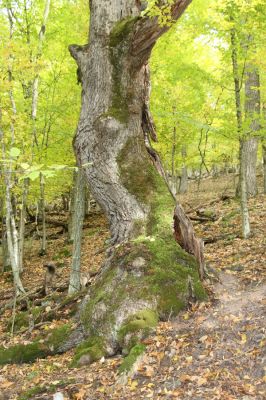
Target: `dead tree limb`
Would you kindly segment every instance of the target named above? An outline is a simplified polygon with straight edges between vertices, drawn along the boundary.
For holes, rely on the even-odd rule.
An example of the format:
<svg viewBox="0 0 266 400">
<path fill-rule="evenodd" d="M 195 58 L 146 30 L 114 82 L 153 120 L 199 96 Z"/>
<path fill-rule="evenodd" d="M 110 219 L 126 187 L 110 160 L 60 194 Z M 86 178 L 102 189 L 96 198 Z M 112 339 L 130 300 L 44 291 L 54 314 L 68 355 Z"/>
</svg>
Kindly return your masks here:
<svg viewBox="0 0 266 400">
<path fill-rule="evenodd" d="M 194 255 L 199 264 L 199 274 L 201 279 L 203 279 L 205 274 L 205 263 L 203 249 L 204 245 L 202 240 L 196 237 L 193 226 L 190 220 L 186 215 L 181 205 L 177 204 L 175 208 L 174 215 L 174 232 L 176 240 L 181 247 L 190 254 Z"/>
</svg>

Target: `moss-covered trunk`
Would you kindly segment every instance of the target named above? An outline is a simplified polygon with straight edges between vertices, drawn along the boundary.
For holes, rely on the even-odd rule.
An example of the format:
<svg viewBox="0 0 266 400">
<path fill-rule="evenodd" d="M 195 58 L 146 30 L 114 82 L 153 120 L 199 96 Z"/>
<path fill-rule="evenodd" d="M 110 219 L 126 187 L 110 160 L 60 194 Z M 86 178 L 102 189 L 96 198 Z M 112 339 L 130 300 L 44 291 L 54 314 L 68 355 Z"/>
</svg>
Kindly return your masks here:
<svg viewBox="0 0 266 400">
<path fill-rule="evenodd" d="M 158 320 L 176 315 L 187 303 L 190 296 L 201 299 L 205 296 L 199 278 L 197 265 L 193 257 L 188 255 L 177 245 L 173 233 L 174 200 L 168 190 L 158 156 L 151 147 L 150 139 L 156 140 L 156 135 L 149 109 L 150 84 L 149 79 L 148 62 L 152 48 L 158 37 L 167 29 L 158 25 L 156 18 L 141 17 L 136 0 L 124 0 L 110 4 L 108 0 L 92 1 L 91 1 L 89 46 L 70 46 L 71 53 L 78 63 L 82 78 L 82 110 L 75 140 L 75 148 L 78 160 L 82 164 L 92 163 L 86 169 L 87 178 L 94 196 L 105 212 L 110 222 L 112 248 L 102 274 L 91 289 L 81 311 L 80 318 L 87 341 L 78 349 L 76 361 L 82 363 L 88 362 L 107 354 L 111 355 L 118 351 L 127 352 L 155 327 Z M 173 19 L 177 19 L 190 1 L 175 1 L 172 7 Z"/>
<path fill-rule="evenodd" d="M 100 275 L 86 297 L 79 314 L 79 330 L 84 340 L 77 349 L 73 364 L 85 364 L 100 358 L 104 355 L 112 355 L 120 351 L 133 357 L 144 347 L 138 344 L 156 325 L 159 319 L 167 319 L 175 315 L 187 305 L 189 299 L 202 299 L 206 296 L 199 278 L 197 263 L 194 258 L 179 247 L 175 239 L 173 229 L 173 219 L 175 203 L 167 187 L 159 158 L 151 146 L 150 139 L 157 139 L 149 108 L 149 75 L 147 63 L 153 46 L 158 38 L 167 29 L 158 25 L 157 19 L 141 18 L 136 0 L 90 0 L 90 36 L 89 45 L 82 46 L 72 45 L 69 50 L 78 63 L 82 79 L 82 108 L 75 140 L 75 150 L 79 163 L 85 165 L 86 176 L 93 195 L 105 212 L 110 222 L 111 242 L 107 260 Z M 172 19 L 177 19 L 191 0 L 178 0 L 172 6 Z M 70 347 L 74 343 L 71 334 L 64 348 Z"/>
</svg>

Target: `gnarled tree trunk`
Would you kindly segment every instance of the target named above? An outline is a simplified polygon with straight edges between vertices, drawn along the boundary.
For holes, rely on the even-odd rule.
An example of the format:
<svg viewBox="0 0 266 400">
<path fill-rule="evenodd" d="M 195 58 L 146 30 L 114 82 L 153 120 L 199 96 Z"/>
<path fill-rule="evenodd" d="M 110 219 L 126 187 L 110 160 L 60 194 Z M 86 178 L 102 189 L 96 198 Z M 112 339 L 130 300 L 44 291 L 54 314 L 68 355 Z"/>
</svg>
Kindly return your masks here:
<svg viewBox="0 0 266 400">
<path fill-rule="evenodd" d="M 77 62 L 82 81 L 82 108 L 75 140 L 75 151 L 80 165 L 87 165 L 85 172 L 93 195 L 107 215 L 110 225 L 112 247 L 109 253 L 109 258 L 100 276 L 90 291 L 81 311 L 81 320 L 84 337 L 89 339 L 86 346 L 81 348 L 77 357 L 83 363 L 87 356 L 90 361 L 104 354 L 110 355 L 123 348 L 129 349 L 150 329 L 156 325 L 158 317 L 164 318 L 177 313 L 187 303 L 192 287 L 197 299 L 205 296 L 200 282 L 197 265 L 192 257 L 179 248 L 174 238 L 172 225 L 174 205 L 173 199 L 168 190 L 164 173 L 158 156 L 151 146 L 150 139 L 156 140 L 156 135 L 149 109 L 150 85 L 148 63 L 152 48 L 159 37 L 168 28 L 159 26 L 157 18 L 141 17 L 138 3 L 134 0 L 125 0 L 110 2 L 106 0 L 90 0 L 90 27 L 89 44 L 84 46 L 71 45 L 69 50 Z M 174 1 L 171 10 L 173 19 L 178 19 L 191 0 Z M 200 260 L 197 250 L 192 246 L 192 251 Z"/>
<path fill-rule="evenodd" d="M 195 259 L 203 266 L 202 247 L 195 238 L 190 221 L 185 218 L 181 209 L 176 209 L 175 220 L 173 224 L 175 202 L 167 187 L 167 181 L 158 156 L 151 146 L 149 138 L 157 139 L 149 108 L 150 89 L 148 63 L 152 48 L 159 37 L 168 28 L 159 26 L 157 18 L 141 17 L 140 1 L 133 0 L 90 0 L 90 30 L 89 45 L 82 46 L 72 45 L 69 50 L 77 62 L 82 80 L 82 108 L 75 140 L 75 149 L 78 161 L 84 168 L 92 194 L 107 215 L 110 224 L 111 236 L 108 258 L 94 284 L 90 289 L 80 311 L 78 327 L 56 351 L 63 351 L 85 340 L 78 348 L 74 363 L 82 364 L 93 361 L 105 355 L 112 355 L 119 351 L 127 352 L 155 327 L 159 318 L 169 318 L 175 315 L 193 299 L 203 299 L 206 295 L 199 278 L 199 267 Z M 176 0 L 171 7 L 172 18 L 177 20 L 191 0 Z M 189 252 L 191 256 L 177 244 L 176 239 Z M 184 237 L 188 232 L 189 238 Z"/>
</svg>

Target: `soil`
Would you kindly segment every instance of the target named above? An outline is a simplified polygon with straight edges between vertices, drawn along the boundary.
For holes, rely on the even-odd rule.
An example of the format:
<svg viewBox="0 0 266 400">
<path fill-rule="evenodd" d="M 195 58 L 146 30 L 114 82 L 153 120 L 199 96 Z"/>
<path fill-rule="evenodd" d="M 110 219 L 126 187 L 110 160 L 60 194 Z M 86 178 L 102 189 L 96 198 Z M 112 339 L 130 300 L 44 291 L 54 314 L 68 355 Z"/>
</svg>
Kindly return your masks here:
<svg viewBox="0 0 266 400">
<path fill-rule="evenodd" d="M 210 399 L 235 400 L 264 399 L 266 382 L 264 369 L 265 361 L 265 264 L 265 195 L 261 194 L 249 201 L 251 219 L 252 237 L 247 240 L 242 240 L 239 212 L 239 203 L 232 197 L 234 190 L 232 177 L 225 177 L 221 179 L 204 181 L 198 193 L 194 184 L 190 185 L 189 193 L 180 197 L 180 202 L 191 215 L 196 215 L 196 209 L 203 208 L 215 211 L 216 221 L 195 222 L 195 228 L 198 235 L 206 239 L 213 239 L 213 243 L 206 244 L 205 255 L 210 275 L 205 284 L 210 296 L 208 302 L 191 305 L 190 309 L 182 312 L 177 319 L 161 322 L 152 336 L 145 340 L 146 350 L 139 360 L 131 374 L 126 376 L 119 375 L 118 368 L 122 361 L 122 355 L 109 359 L 103 359 L 91 365 L 73 369 L 68 367 L 73 355 L 72 351 L 29 364 L 17 365 L 5 365 L 0 372 L 0 399 L 71 399 L 75 400 L 118 399 L 190 399 L 197 400 Z M 93 276 L 102 263 L 108 232 L 106 221 L 100 213 L 89 215 L 87 222 L 90 226 L 84 231 L 82 273 Z M 35 335 L 70 319 L 68 306 L 59 311 L 54 319 L 35 329 L 30 333 L 27 329 L 22 333 L 15 333 L 12 338 L 7 326 L 12 310 L 8 310 L 1 316 L 0 329 L 2 344 L 6 346 L 16 343 L 28 343 Z M 64 235 L 49 242 L 49 252 L 45 259 L 52 259 L 57 263 L 60 277 L 53 290 L 67 285 L 71 255 L 71 245 L 66 244 Z M 26 264 L 23 280 L 27 289 L 42 285 L 43 277 L 43 259 L 38 256 L 39 241 L 33 240 L 26 253 Z M 13 291 L 10 273 L 0 274 L 0 308 L 12 299 Z M 50 300 L 48 307 L 55 307 L 54 303 Z M 57 229 L 50 227 L 50 234 Z M 74 301 L 80 302 L 81 297 Z M 63 288 L 62 295 L 66 294 Z"/>
</svg>

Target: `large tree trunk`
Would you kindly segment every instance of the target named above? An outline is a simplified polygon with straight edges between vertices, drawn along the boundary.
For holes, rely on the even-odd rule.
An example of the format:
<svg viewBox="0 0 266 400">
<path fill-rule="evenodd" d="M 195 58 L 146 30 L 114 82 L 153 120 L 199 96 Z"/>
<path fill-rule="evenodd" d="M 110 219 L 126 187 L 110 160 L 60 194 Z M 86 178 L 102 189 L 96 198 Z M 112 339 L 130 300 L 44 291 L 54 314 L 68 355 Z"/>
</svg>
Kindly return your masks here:
<svg viewBox="0 0 266 400">
<path fill-rule="evenodd" d="M 109 0 L 91 0 L 90 5 L 90 36 L 89 45 L 82 46 L 70 45 L 70 52 L 77 62 L 82 78 L 82 108 L 75 140 L 75 150 L 79 164 L 85 166 L 86 176 L 93 195 L 108 217 L 111 234 L 109 257 L 101 273 L 84 304 L 81 313 L 81 320 L 84 336 L 90 338 L 86 348 L 82 347 L 76 359 L 87 357 L 90 361 L 104 354 L 110 355 L 123 348 L 129 349 L 156 324 L 158 317 L 165 318 L 175 314 L 186 305 L 191 293 L 197 298 L 204 298 L 204 291 L 201 286 L 198 269 L 194 259 L 178 247 L 171 228 L 175 203 L 167 187 L 165 175 L 158 156 L 151 146 L 149 138 L 157 139 L 149 108 L 150 83 L 149 78 L 148 61 L 153 47 L 157 39 L 168 28 L 159 26 L 156 18 L 140 18 L 140 10 L 135 0 L 123 0 L 110 3 Z M 178 19 L 191 0 L 174 1 L 172 8 L 173 19 Z M 202 264 L 202 247 L 199 255 L 197 246 L 192 245 L 190 250 Z M 175 227 L 180 230 L 179 224 L 183 222 L 178 220 Z"/>
<path fill-rule="evenodd" d="M 109 218 L 111 237 L 107 260 L 85 299 L 80 312 L 80 324 L 58 351 L 63 351 L 80 341 L 86 339 L 78 348 L 74 362 L 84 364 L 106 355 L 112 355 L 118 351 L 127 352 L 155 327 L 159 318 L 168 319 L 176 314 L 192 300 L 206 298 L 199 276 L 203 269 L 202 244 L 195 238 L 190 221 L 185 217 L 181 208 L 176 208 L 174 225 L 173 221 L 175 202 L 167 187 L 167 181 L 158 156 L 150 144 L 150 137 L 157 139 L 149 110 L 149 73 L 147 63 L 156 40 L 168 28 L 159 26 L 156 18 L 140 17 L 140 2 L 135 0 L 90 0 L 90 32 L 89 45 L 82 46 L 72 45 L 69 50 L 78 63 L 82 79 L 82 108 L 75 140 L 75 149 L 79 164 L 83 166 L 93 195 Z M 171 5 L 172 18 L 177 20 L 191 0 L 178 0 Z"/>
</svg>

